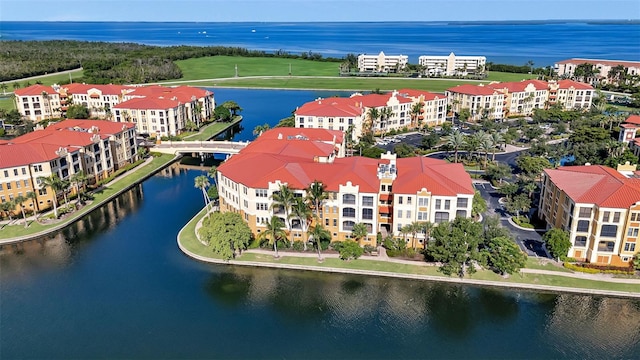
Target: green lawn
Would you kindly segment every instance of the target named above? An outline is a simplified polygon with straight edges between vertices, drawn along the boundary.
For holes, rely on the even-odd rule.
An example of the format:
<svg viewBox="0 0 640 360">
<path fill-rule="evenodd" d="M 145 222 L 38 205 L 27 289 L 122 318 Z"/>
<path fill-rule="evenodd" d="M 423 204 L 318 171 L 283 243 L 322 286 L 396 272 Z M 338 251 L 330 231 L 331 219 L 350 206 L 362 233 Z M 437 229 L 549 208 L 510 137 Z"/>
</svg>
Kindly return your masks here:
<svg viewBox="0 0 640 360">
<path fill-rule="evenodd" d="M 237 64 L 238 77 L 257 76 L 289 76 L 289 64 L 291 64 L 292 75 L 301 76 L 337 76 L 339 73 L 339 63 L 333 62 L 323 62 L 297 59 L 246 57 L 215 56 L 180 60 L 175 62 L 182 71 L 184 76 L 179 80 L 189 80 L 223 78 L 230 78 L 235 77 L 235 68 Z"/>
<path fill-rule="evenodd" d="M 51 86 L 50 85 L 63 83 L 68 83 L 70 79 L 75 80 L 81 78 L 83 75 L 83 70 L 76 70 L 69 73 L 59 74 L 44 75 L 38 76 L 28 80 L 19 80 L 6 81 L 6 83 L 9 87 L 7 91 L 14 91 L 13 84 L 17 82 L 22 87 L 26 87 L 28 81 L 32 85 L 38 81 L 45 85 Z"/>
<path fill-rule="evenodd" d="M 538 75 L 526 74 L 516 73 L 512 73 L 496 72 L 491 71 L 487 72 L 488 76 L 486 80 L 490 81 L 509 82 L 514 82 L 521 81 L 527 79 L 536 79 Z"/>
<path fill-rule="evenodd" d="M 321 263 L 314 257 L 306 257 L 282 256 L 278 259 L 269 254 L 244 253 L 236 259 L 238 261 L 272 263 L 323 267 L 328 268 L 367 270 L 404 274 L 438 276 L 445 278 L 447 277 L 440 273 L 437 267 L 406 264 L 400 264 L 383 261 L 367 260 L 362 259 L 347 261 L 334 258 L 326 258 Z M 640 292 L 640 287 L 636 284 L 622 284 L 600 281 L 579 279 L 553 275 L 525 274 L 516 274 L 506 278 L 488 270 L 481 270 L 472 275 L 467 275 L 467 279 L 495 281 L 509 283 L 518 283 L 605 290 L 635 292 Z M 216 258 L 210 249 L 199 243 L 194 232 L 197 221 L 204 216 L 204 209 L 194 217 L 185 227 L 180 236 L 180 242 L 187 250 L 202 256 Z M 526 267 L 564 272 L 568 270 L 550 265 L 542 265 L 535 259 L 528 259 Z"/>
<path fill-rule="evenodd" d="M 0 98 L 0 109 L 3 109 L 9 111 L 15 109 L 15 104 L 12 98 L 10 97 L 6 97 L 8 98 Z"/>
<path fill-rule="evenodd" d="M 189 135 L 183 137 L 183 140 L 194 141 L 203 141 L 207 140 L 232 127 L 243 119 L 241 116 L 237 116 L 233 121 L 229 122 L 215 122 L 204 127 L 200 129 L 200 132 Z"/>
<path fill-rule="evenodd" d="M 158 157 L 154 157 L 150 164 L 145 165 L 116 182 L 110 186 L 94 194 L 94 199 L 92 204 L 71 215 L 70 217 L 60 222 L 45 225 L 34 222 L 30 223 L 29 227 L 25 228 L 22 221 L 19 221 L 17 225 L 8 225 L 3 227 L 0 231 L 0 239 L 7 239 L 20 236 L 35 234 L 62 224 L 71 223 L 73 220 L 83 216 L 91 210 L 100 205 L 101 202 L 118 192 L 152 173 L 156 170 L 168 164 L 175 159 L 173 155 L 164 154 Z"/>
<path fill-rule="evenodd" d="M 555 265 L 548 262 L 541 262 L 541 261 L 537 259 L 532 257 L 528 257 L 527 262 L 525 266 L 526 268 L 552 271 L 565 272 L 572 272 L 572 271 L 563 267 L 559 266 L 555 266 Z"/>
</svg>

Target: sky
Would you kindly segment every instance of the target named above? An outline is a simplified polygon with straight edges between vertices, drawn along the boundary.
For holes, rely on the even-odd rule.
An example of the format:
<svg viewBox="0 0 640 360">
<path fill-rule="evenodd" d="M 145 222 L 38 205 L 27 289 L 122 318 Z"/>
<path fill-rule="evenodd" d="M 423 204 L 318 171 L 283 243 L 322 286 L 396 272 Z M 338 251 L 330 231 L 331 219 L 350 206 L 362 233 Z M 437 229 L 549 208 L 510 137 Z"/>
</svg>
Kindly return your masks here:
<svg viewBox="0 0 640 360">
<path fill-rule="evenodd" d="M 0 27 L 2 21 L 174 21 L 197 22 L 254 22 L 367 21 L 466 21 L 588 19 L 593 20 L 640 20 L 640 0 L 0 0 Z"/>
</svg>

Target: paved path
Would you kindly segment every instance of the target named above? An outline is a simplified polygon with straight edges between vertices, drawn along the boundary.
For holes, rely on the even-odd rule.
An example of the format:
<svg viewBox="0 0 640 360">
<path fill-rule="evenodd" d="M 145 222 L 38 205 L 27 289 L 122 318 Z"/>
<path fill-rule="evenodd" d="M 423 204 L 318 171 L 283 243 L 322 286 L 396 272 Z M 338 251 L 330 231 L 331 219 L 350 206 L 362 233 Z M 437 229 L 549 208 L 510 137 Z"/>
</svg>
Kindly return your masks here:
<svg viewBox="0 0 640 360">
<path fill-rule="evenodd" d="M 81 66 L 80 68 L 74 69 L 58 72 L 41 75 L 33 76 L 19 79 L 9 80 L 0 83 L 11 84 L 18 82 L 31 80 L 35 80 L 41 78 L 55 75 L 59 75 L 66 74 L 82 70 L 84 69 Z M 11 93 L 5 93 L 5 95 L 8 94 L 13 94 Z"/>
</svg>

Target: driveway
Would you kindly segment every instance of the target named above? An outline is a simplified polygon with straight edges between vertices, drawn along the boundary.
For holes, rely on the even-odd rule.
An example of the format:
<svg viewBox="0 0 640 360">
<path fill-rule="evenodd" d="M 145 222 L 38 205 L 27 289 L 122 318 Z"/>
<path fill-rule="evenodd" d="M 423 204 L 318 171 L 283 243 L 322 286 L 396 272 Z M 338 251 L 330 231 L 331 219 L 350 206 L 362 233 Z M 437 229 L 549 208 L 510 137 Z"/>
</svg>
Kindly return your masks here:
<svg viewBox="0 0 640 360">
<path fill-rule="evenodd" d="M 547 257 L 543 244 L 542 237 L 543 232 L 539 232 L 534 230 L 525 230 L 512 224 L 509 220 L 510 217 L 499 200 L 502 196 L 487 182 L 477 183 L 473 184 L 485 200 L 487 204 L 487 211 L 482 215 L 486 216 L 499 215 L 501 225 L 510 231 L 519 247 L 530 256 L 543 257 Z"/>
</svg>

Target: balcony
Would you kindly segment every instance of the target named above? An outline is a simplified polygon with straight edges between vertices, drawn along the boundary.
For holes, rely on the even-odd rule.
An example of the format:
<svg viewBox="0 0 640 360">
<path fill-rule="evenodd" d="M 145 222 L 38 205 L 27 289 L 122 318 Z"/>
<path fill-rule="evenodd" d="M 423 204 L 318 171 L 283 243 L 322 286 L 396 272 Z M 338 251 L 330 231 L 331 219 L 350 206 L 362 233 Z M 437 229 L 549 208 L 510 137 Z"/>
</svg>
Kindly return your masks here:
<svg viewBox="0 0 640 360">
<path fill-rule="evenodd" d="M 615 243 L 613 242 L 599 242 L 597 250 L 600 252 L 613 252 Z"/>
</svg>

